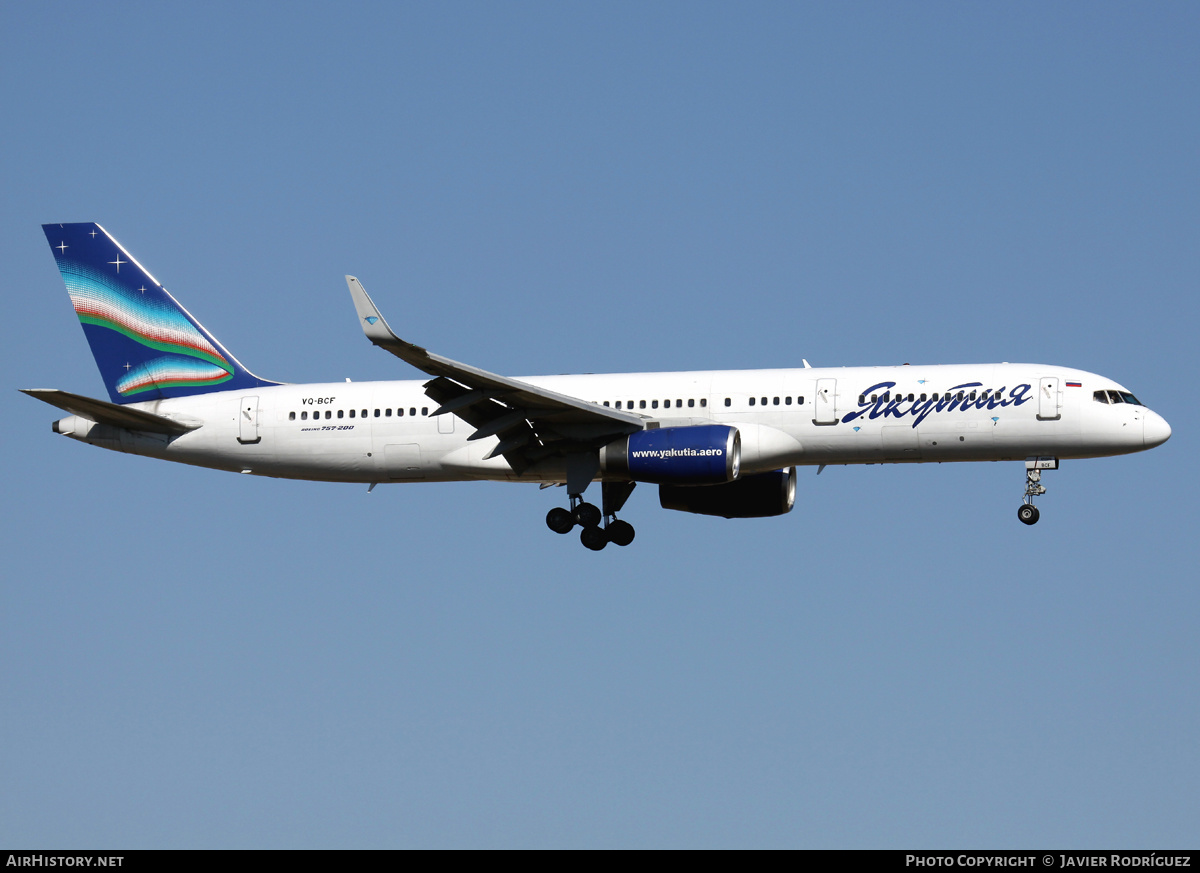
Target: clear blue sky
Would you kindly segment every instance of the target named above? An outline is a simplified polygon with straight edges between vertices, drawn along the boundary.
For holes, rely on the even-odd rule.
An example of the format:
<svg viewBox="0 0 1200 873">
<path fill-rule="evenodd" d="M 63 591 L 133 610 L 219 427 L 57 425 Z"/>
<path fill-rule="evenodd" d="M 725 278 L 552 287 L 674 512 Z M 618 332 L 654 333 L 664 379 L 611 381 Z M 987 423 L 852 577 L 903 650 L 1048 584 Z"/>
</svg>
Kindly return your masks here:
<svg viewBox="0 0 1200 873">
<path fill-rule="evenodd" d="M 882 3 L 4 4 L 0 11 L 3 198 L 5 445 L 0 616 L 0 844 L 12 846 L 222 847 L 595 846 L 1148 847 L 1195 845 L 1200 804 L 1196 359 L 1200 257 L 1200 7 L 1190 3 Z M 1144 455 L 1065 464 L 1051 475 L 1035 529 L 1016 521 L 1024 474 L 1018 463 L 803 469 L 796 510 L 781 519 L 736 522 L 661 511 L 653 487 L 638 488 L 625 514 L 639 529 L 634 546 L 591 554 L 541 520 L 561 493 L 501 484 L 363 487 L 242 478 L 101 451 L 52 435 L 54 412 L 14 389 L 51 386 L 102 397 L 104 391 L 38 224 L 101 222 L 253 371 L 286 382 L 417 377 L 360 336 L 342 274 L 357 274 L 400 333 L 445 355 L 510 375 L 541 373 L 1010 360 L 1078 366 L 1121 381 L 1173 424 L 1172 441 Z"/>
</svg>

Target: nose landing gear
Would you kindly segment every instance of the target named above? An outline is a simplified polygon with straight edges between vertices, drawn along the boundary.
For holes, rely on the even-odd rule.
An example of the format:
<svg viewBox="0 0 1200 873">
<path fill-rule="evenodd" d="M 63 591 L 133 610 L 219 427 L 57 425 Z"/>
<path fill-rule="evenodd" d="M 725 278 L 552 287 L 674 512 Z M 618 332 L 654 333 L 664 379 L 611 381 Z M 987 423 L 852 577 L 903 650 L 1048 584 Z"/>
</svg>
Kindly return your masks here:
<svg viewBox="0 0 1200 873">
<path fill-rule="evenodd" d="M 1027 525 L 1037 524 L 1041 514 L 1033 502 L 1035 497 L 1040 497 L 1046 493 L 1046 489 L 1041 483 L 1041 474 L 1043 470 L 1058 469 L 1058 459 L 1045 457 L 1026 458 L 1026 486 L 1023 504 L 1018 508 L 1018 517 L 1021 522 Z"/>
</svg>

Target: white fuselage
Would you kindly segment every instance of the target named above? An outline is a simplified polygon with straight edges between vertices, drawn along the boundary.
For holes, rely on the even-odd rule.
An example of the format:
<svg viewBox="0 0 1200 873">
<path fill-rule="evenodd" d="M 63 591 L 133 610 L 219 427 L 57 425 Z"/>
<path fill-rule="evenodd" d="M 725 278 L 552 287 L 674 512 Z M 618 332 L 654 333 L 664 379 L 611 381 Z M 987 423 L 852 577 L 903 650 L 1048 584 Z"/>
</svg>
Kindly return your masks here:
<svg viewBox="0 0 1200 873">
<path fill-rule="evenodd" d="M 1126 391 L 1106 377 L 1068 368 L 1027 364 L 987 364 L 575 375 L 528 377 L 522 381 L 594 403 L 637 412 L 653 427 L 714 423 L 735 425 L 741 433 L 743 474 L 795 465 L 1008 460 L 1032 457 L 1087 458 L 1136 452 L 1163 443 L 1171 432 L 1164 419 L 1140 404 L 1096 402 L 1096 391 Z M 273 477 L 346 482 L 441 481 L 461 480 L 564 481 L 562 461 L 548 460 L 517 474 L 502 457 L 485 460 L 497 437 L 468 441 L 474 429 L 451 413 L 430 416 L 437 406 L 422 391 L 425 380 L 284 385 L 133 404 L 134 408 L 203 424 L 176 438 L 117 429 L 72 416 L 56 423 L 57 432 L 103 447 L 206 467 Z"/>
</svg>

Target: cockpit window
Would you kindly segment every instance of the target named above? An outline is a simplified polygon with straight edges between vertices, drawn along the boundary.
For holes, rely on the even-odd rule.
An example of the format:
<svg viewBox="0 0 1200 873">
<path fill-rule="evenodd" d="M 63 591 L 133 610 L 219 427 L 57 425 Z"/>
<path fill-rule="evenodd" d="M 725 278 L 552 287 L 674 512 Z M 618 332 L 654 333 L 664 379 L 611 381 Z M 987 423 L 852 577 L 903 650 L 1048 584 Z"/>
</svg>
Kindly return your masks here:
<svg viewBox="0 0 1200 873">
<path fill-rule="evenodd" d="M 1094 391 L 1094 400 L 1098 402 L 1112 404 L 1123 404 L 1143 405 L 1133 394 L 1123 391 L 1110 390 L 1106 391 L 1102 390 Z"/>
</svg>

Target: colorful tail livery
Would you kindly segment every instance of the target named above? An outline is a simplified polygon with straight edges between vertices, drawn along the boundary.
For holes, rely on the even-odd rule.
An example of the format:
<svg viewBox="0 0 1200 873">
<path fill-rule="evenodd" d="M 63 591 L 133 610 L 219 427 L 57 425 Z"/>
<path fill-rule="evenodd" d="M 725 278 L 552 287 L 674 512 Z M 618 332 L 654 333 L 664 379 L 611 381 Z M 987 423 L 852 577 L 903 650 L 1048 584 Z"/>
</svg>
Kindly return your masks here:
<svg viewBox="0 0 1200 873">
<path fill-rule="evenodd" d="M 278 384 L 257 378 L 247 370 L 167 292 L 165 288 L 97 223 L 43 224 L 43 229 L 112 401 L 119 404 Z"/>
</svg>

